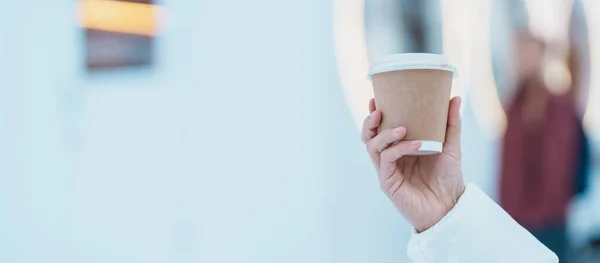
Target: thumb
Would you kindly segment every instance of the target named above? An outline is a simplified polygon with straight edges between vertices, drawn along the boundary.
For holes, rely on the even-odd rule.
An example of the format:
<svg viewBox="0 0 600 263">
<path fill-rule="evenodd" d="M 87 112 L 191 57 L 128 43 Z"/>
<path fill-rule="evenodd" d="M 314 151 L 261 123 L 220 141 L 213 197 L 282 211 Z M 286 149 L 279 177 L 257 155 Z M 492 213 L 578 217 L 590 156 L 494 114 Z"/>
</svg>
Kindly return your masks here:
<svg viewBox="0 0 600 263">
<path fill-rule="evenodd" d="M 444 144 L 443 148 L 443 152 L 451 155 L 458 159 L 460 158 L 460 152 L 461 154 L 460 145 L 461 130 L 460 107 L 462 99 L 459 96 L 452 98 L 449 104 L 449 108 L 447 124 L 446 135 Z"/>
</svg>

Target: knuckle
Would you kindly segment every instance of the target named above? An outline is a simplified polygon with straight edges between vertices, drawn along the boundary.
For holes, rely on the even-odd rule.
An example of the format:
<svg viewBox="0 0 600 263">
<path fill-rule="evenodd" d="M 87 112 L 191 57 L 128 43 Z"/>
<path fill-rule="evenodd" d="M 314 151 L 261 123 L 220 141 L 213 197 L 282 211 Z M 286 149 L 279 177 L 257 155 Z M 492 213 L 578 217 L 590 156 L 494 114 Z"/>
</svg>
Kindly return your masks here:
<svg viewBox="0 0 600 263">
<path fill-rule="evenodd" d="M 387 137 L 387 142 L 392 145 L 395 145 L 396 142 L 399 141 L 398 135 L 396 133 L 392 132 L 391 131 Z"/>
<path fill-rule="evenodd" d="M 375 153 L 376 151 L 375 144 L 374 146 L 374 142 L 373 140 L 366 142 L 366 148 L 369 153 Z"/>
<path fill-rule="evenodd" d="M 363 130 L 367 129 L 369 125 L 370 119 L 371 119 L 370 115 L 366 117 L 363 122 Z"/>
<path fill-rule="evenodd" d="M 370 130 L 365 130 L 367 131 L 364 131 L 365 136 L 365 140 L 368 141 L 372 140 L 377 135 L 375 134 Z"/>
</svg>

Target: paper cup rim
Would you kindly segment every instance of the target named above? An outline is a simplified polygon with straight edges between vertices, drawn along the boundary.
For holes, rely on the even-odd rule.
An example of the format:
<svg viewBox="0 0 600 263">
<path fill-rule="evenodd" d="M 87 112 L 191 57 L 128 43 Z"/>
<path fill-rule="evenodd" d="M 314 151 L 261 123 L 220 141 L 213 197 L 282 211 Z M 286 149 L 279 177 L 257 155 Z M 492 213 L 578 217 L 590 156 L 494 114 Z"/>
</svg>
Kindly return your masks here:
<svg viewBox="0 0 600 263">
<path fill-rule="evenodd" d="M 368 78 L 370 79 L 372 75 L 385 72 L 416 69 L 426 69 L 443 70 L 453 72 L 456 76 L 456 68 L 449 64 L 449 60 L 443 55 L 430 53 L 402 53 L 398 54 L 394 54 L 388 55 L 380 59 L 373 63 L 368 73 Z"/>
</svg>

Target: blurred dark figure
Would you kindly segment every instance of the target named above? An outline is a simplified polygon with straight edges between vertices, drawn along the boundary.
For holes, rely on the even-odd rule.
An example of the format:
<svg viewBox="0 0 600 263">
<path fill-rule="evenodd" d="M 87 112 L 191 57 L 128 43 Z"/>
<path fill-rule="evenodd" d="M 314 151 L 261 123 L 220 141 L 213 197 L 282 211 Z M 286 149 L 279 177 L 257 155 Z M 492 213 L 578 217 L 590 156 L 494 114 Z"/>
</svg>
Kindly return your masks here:
<svg viewBox="0 0 600 263">
<path fill-rule="evenodd" d="M 413 1 L 401 0 L 402 8 L 402 15 L 404 28 L 407 33 L 409 37 L 408 41 L 412 40 L 412 48 L 411 52 L 415 52 L 420 53 L 427 52 L 426 38 L 425 33 L 426 32 L 423 19 L 427 17 L 426 12 L 425 5 L 424 1 Z"/>
<path fill-rule="evenodd" d="M 519 76 L 519 84 L 511 104 L 507 110 L 508 123 L 503 145 L 500 185 L 500 203 L 515 220 L 526 228 L 543 243 L 557 254 L 561 262 L 566 262 L 566 254 L 569 246 L 566 231 L 566 218 L 569 204 L 571 199 L 579 189 L 577 185 L 583 142 L 583 131 L 580 119 L 576 110 L 574 101 L 570 95 L 556 95 L 551 93 L 544 83 L 541 74 L 542 63 L 545 51 L 545 43 L 529 33 L 521 32 L 517 37 L 516 47 Z"/>
</svg>

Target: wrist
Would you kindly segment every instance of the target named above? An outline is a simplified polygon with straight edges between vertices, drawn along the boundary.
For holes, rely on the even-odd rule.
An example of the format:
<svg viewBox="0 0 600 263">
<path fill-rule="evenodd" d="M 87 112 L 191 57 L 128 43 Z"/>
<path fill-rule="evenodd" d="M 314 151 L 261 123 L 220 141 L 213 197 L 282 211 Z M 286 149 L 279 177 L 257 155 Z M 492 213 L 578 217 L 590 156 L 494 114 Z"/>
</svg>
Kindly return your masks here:
<svg viewBox="0 0 600 263">
<path fill-rule="evenodd" d="M 438 208 L 428 214 L 426 214 L 424 220 L 418 223 L 415 223 L 413 226 L 418 233 L 424 232 L 432 227 L 442 220 L 456 205 L 458 201 L 464 192 L 466 187 L 465 183 L 461 183 L 446 195 L 438 199 L 439 204 Z"/>
</svg>

